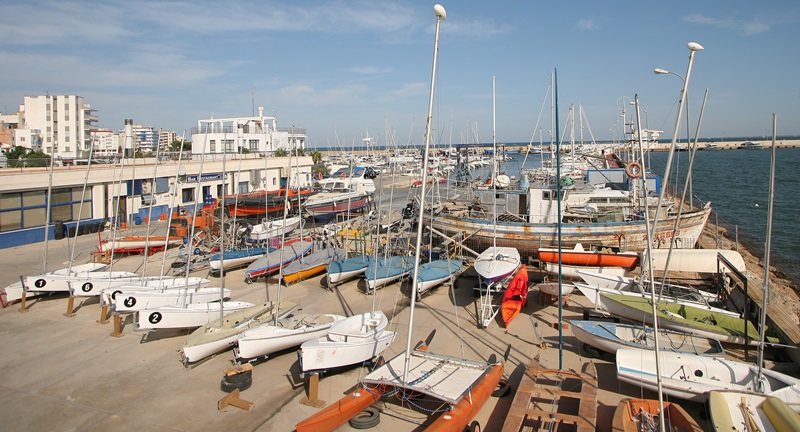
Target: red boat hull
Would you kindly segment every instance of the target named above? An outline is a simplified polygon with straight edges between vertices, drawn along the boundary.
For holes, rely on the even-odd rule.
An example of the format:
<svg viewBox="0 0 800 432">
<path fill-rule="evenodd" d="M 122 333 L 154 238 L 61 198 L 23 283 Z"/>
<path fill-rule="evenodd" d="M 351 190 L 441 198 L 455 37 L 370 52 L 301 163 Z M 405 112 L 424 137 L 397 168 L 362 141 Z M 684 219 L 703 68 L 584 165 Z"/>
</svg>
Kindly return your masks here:
<svg viewBox="0 0 800 432">
<path fill-rule="evenodd" d="M 634 268 L 638 263 L 638 255 L 634 253 L 606 253 L 582 251 L 561 250 L 562 264 L 580 266 L 613 267 Z M 539 260 L 545 262 L 554 263 L 558 263 L 558 249 L 551 249 L 539 248 L 538 253 Z"/>
<path fill-rule="evenodd" d="M 501 309 L 502 318 L 506 329 L 510 323 L 520 312 L 526 302 L 528 290 L 528 275 L 526 266 L 522 264 L 507 287 L 502 300 Z"/>
</svg>

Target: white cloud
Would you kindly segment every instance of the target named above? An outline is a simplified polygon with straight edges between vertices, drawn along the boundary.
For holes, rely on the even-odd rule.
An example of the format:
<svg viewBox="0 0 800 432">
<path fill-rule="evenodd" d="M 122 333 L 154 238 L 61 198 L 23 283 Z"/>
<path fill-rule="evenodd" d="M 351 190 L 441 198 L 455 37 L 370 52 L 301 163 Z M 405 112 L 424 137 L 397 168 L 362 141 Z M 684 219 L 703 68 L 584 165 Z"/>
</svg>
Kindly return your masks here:
<svg viewBox="0 0 800 432">
<path fill-rule="evenodd" d="M 599 30 L 599 25 L 592 19 L 580 19 L 577 24 L 577 26 L 580 30 L 589 31 L 595 30 Z"/>
<path fill-rule="evenodd" d="M 747 21 L 734 19 L 726 19 L 711 17 L 700 14 L 691 14 L 683 17 L 683 21 L 690 23 L 713 26 L 715 27 L 735 30 L 742 35 L 746 36 L 750 36 L 766 32 L 771 29 L 771 25 L 767 23 L 755 20 L 751 21 Z"/>
</svg>

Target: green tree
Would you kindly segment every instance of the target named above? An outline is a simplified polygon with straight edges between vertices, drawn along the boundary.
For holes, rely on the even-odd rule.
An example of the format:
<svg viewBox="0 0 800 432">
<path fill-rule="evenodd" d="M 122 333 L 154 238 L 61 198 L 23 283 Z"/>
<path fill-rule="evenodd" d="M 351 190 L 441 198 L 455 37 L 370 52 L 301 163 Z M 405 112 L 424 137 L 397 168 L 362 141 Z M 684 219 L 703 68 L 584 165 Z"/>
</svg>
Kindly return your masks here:
<svg viewBox="0 0 800 432">
<path fill-rule="evenodd" d="M 171 143 L 170 144 L 170 150 L 173 151 L 178 151 L 179 148 L 181 148 L 181 140 L 176 140 Z M 193 144 L 189 141 L 183 141 L 183 145 L 182 149 L 185 151 L 191 150 L 191 145 Z"/>
<path fill-rule="evenodd" d="M 275 151 L 275 157 L 285 157 L 289 154 L 287 150 L 283 148 L 280 148 Z"/>
<path fill-rule="evenodd" d="M 315 150 L 311 152 L 312 162 L 313 160 L 314 165 L 321 164 L 323 156 L 321 152 L 317 150 Z"/>
</svg>

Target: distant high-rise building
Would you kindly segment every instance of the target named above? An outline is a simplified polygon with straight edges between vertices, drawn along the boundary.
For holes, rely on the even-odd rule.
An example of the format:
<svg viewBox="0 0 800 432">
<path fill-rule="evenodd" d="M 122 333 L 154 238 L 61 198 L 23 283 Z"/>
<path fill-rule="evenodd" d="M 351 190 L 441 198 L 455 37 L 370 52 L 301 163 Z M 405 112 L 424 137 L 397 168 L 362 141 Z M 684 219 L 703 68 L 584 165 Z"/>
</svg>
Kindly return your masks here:
<svg viewBox="0 0 800 432">
<path fill-rule="evenodd" d="M 19 108 L 25 119 L 26 129 L 36 130 L 40 131 L 42 151 L 62 159 L 82 159 L 88 157 L 91 144 L 89 133 L 93 123 L 98 120 L 89 104 L 84 103 L 83 97 L 74 95 L 46 95 L 42 96 L 25 96 L 23 105 Z"/>
</svg>

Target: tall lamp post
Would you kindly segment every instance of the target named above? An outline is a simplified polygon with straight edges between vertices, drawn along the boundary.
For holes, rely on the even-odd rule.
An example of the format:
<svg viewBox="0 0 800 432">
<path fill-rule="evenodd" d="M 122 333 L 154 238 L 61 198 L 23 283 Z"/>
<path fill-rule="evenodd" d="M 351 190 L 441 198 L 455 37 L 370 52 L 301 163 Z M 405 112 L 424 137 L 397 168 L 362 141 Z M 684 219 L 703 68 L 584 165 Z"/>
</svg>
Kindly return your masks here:
<svg viewBox="0 0 800 432">
<path fill-rule="evenodd" d="M 663 75 L 667 74 L 676 76 L 684 83 L 684 87 L 687 86 L 685 78 L 681 75 L 677 73 L 660 68 L 656 68 L 653 72 L 657 75 Z M 690 134 L 691 136 L 690 127 L 690 123 L 689 106 L 688 99 L 685 99 L 686 112 L 687 134 L 687 151 L 690 147 Z M 689 188 L 690 208 L 693 207 L 692 181 L 689 177 Z M 700 47 L 700 51 L 704 48 Z"/>
<path fill-rule="evenodd" d="M 662 69 L 657 69 L 653 72 L 657 74 L 662 74 L 666 73 L 678 76 L 683 80 L 683 86 L 681 93 L 671 144 L 663 181 L 663 185 L 668 185 L 670 173 L 672 165 L 681 118 L 683 111 L 683 105 L 686 99 L 695 53 L 704 49 L 701 45 L 695 42 L 691 42 L 686 45 L 690 52 L 686 75 L 686 77 L 681 76 Z M 665 191 L 663 186 L 659 195 L 658 205 L 656 209 L 655 220 L 657 224 Z M 651 237 L 655 235 L 656 225 L 654 225 Z"/>
</svg>

